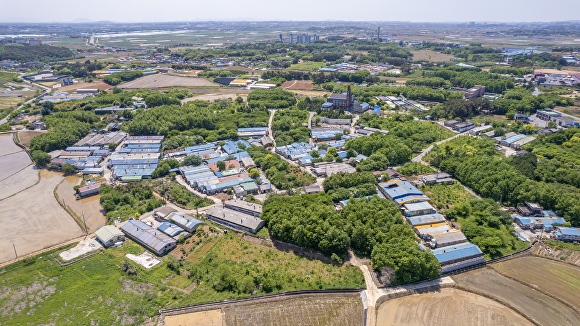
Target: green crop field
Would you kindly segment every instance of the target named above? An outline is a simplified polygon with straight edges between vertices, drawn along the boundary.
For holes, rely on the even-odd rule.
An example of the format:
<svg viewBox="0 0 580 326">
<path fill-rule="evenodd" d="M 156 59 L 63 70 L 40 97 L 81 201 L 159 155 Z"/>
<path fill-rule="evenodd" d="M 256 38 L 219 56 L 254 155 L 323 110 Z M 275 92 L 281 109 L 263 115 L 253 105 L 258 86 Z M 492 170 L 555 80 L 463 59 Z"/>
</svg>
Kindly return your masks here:
<svg viewBox="0 0 580 326">
<path fill-rule="evenodd" d="M 296 64 L 290 66 L 289 69 L 300 70 L 316 71 L 320 68 L 324 67 L 327 65 L 323 62 L 304 62 Z"/>
<path fill-rule="evenodd" d="M 248 243 L 232 234 L 207 237 L 198 247 L 204 247 L 205 242 L 213 241 L 209 248 L 194 249 L 191 255 L 197 255 L 198 263 L 179 262 L 168 256 L 162 258 L 162 263 L 148 270 L 127 259 L 125 253 L 141 254 L 145 249 L 128 239 L 120 248 L 101 249 L 98 254 L 67 267 L 59 267 L 46 252 L 37 257 L 16 263 L 0 270 L 0 305 L 4 308 L 0 314 L 0 325 L 48 324 L 105 325 L 141 324 L 147 316 L 155 316 L 159 309 L 209 301 L 248 297 L 251 293 L 264 294 L 267 282 L 272 291 L 318 288 L 364 287 L 363 276 L 355 266 L 340 267 L 302 258 L 272 249 Z M 185 287 L 192 285 L 194 280 L 201 281 L 190 293 L 186 293 Z M 72 246 L 68 246 L 51 252 L 55 255 Z"/>
</svg>

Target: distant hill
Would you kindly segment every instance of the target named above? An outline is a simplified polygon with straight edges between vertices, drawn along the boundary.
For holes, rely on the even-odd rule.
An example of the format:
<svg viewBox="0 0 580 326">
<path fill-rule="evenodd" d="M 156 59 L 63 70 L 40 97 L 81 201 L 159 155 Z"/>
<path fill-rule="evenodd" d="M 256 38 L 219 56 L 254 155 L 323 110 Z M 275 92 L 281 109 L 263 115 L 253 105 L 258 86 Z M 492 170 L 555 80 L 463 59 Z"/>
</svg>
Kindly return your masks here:
<svg viewBox="0 0 580 326">
<path fill-rule="evenodd" d="M 73 53 L 69 48 L 45 45 L 36 45 L 32 46 L 24 44 L 9 43 L 9 44 L 0 45 L 0 60 L 12 60 L 18 62 L 28 62 L 37 61 L 42 62 L 66 59 L 73 57 Z"/>
</svg>

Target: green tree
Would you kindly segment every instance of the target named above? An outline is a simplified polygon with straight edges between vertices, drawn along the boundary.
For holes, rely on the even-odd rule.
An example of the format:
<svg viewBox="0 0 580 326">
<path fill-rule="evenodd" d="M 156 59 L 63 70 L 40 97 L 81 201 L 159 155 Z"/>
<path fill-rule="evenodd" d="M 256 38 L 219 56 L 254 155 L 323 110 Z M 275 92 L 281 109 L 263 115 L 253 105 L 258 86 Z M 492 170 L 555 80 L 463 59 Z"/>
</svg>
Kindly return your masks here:
<svg viewBox="0 0 580 326">
<path fill-rule="evenodd" d="M 64 163 L 66 164 L 63 164 L 61 169 L 63 173 L 69 174 L 75 171 L 75 170 L 73 165 L 69 163 Z"/>
<path fill-rule="evenodd" d="M 51 156 L 47 153 L 44 152 L 40 150 L 33 150 L 31 156 L 32 154 L 32 160 L 39 166 L 45 166 L 50 163 L 51 159 Z"/>
<path fill-rule="evenodd" d="M 202 163 L 202 159 L 200 156 L 194 155 L 190 155 L 183 159 L 181 166 L 197 166 L 201 164 Z"/>
<path fill-rule="evenodd" d="M 260 176 L 260 172 L 257 169 L 253 168 L 249 170 L 248 173 L 250 177 L 255 179 L 259 177 Z"/>
<path fill-rule="evenodd" d="M 220 171 L 222 171 L 226 169 L 226 163 L 223 161 L 218 161 L 216 164 L 216 165 Z"/>
</svg>

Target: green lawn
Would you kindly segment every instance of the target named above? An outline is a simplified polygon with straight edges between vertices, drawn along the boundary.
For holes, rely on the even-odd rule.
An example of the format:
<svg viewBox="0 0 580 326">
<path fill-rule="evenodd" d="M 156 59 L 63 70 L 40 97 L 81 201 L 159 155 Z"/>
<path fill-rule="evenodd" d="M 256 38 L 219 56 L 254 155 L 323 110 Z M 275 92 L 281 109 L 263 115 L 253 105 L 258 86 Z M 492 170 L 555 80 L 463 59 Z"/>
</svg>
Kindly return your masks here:
<svg viewBox="0 0 580 326">
<path fill-rule="evenodd" d="M 321 68 L 326 66 L 327 65 L 323 62 L 301 62 L 303 63 L 294 64 L 289 67 L 289 69 L 300 70 L 316 71 Z"/>
<path fill-rule="evenodd" d="M 67 267 L 61 268 L 45 253 L 35 258 L 13 264 L 0 271 L 0 305 L 4 308 L 0 316 L 0 325 L 34 325 L 38 324 L 75 325 L 102 325 L 141 324 L 147 316 L 157 315 L 159 309 L 209 301 L 248 297 L 254 290 L 263 295 L 266 287 L 271 287 L 273 292 L 300 289 L 323 288 L 364 287 L 364 279 L 359 270 L 354 266 L 342 267 L 325 264 L 246 242 L 231 234 L 217 236 L 207 250 L 194 250 L 192 255 L 198 255 L 196 264 L 185 261 L 180 263 L 168 257 L 162 257 L 163 262 L 149 270 L 144 269 L 126 258 L 125 253 L 141 254 L 145 249 L 128 239 L 121 248 L 101 249 L 98 254 Z M 171 287 L 185 288 L 195 281 L 202 281 L 190 294 Z M 122 270 L 124 263 L 136 269 L 136 275 L 129 275 Z M 55 255 L 72 246 L 68 246 L 51 252 Z"/>
</svg>

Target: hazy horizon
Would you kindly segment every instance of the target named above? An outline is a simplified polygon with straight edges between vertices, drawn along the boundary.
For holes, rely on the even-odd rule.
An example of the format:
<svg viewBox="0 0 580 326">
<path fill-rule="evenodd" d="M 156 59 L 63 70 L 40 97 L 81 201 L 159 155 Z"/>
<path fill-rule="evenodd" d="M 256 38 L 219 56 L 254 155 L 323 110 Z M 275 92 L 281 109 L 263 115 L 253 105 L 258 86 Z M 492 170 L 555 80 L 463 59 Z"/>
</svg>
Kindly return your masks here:
<svg viewBox="0 0 580 326">
<path fill-rule="evenodd" d="M 389 1 L 361 0 L 355 3 L 343 0 L 319 0 L 315 2 L 304 0 L 280 0 L 275 2 L 262 0 L 248 0 L 242 3 L 230 0 L 216 0 L 209 2 L 178 0 L 130 0 L 122 1 L 102 0 L 97 7 L 91 2 L 81 2 L 70 0 L 59 0 L 51 1 L 29 0 L 9 1 L 3 0 L 3 9 L 0 13 L 0 23 L 74 23 L 107 21 L 117 23 L 224 21 L 350 21 L 433 23 L 458 23 L 467 22 L 516 23 L 555 22 L 579 20 L 580 1 L 570 0 L 513 0 L 507 1 L 491 0 L 481 3 L 468 2 L 457 0 L 443 0 L 435 2 L 428 0 Z"/>
</svg>

